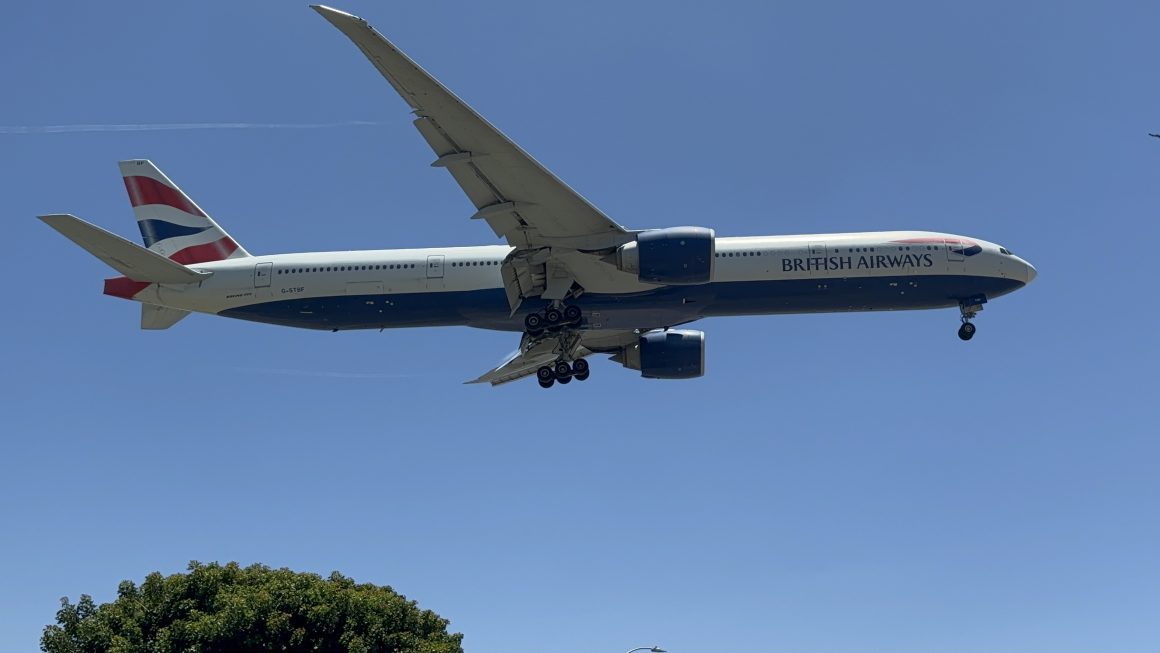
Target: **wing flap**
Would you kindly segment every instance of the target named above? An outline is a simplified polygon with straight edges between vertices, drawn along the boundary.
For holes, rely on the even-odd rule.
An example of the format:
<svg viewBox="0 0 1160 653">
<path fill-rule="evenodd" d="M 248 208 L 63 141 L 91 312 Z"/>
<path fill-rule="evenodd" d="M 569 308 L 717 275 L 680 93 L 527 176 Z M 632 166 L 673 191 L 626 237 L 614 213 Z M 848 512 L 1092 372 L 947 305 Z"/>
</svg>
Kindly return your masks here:
<svg viewBox="0 0 1160 653">
<path fill-rule="evenodd" d="M 476 379 L 466 382 L 467 384 L 488 383 L 495 386 L 507 383 L 535 374 L 540 366 L 549 365 L 566 353 L 569 359 L 585 358 L 596 353 L 616 353 L 620 348 L 635 342 L 639 336 L 633 330 L 596 330 L 579 332 L 578 336 L 567 336 L 563 335 L 559 338 L 546 338 L 536 341 L 530 340 L 525 336 L 520 348 L 510 354 L 502 363 Z"/>
<path fill-rule="evenodd" d="M 455 145 L 441 132 L 433 121 L 426 117 L 420 117 L 413 123 L 438 157 L 433 166 L 446 168 L 474 206 L 478 209 L 495 204 L 503 194 L 493 187 L 474 164 L 486 155 L 476 155 L 471 152 L 458 151 Z M 508 213 L 490 215 L 485 219 L 497 236 L 506 238 L 513 243 L 524 240 L 519 231 L 522 225 L 509 211 Z"/>
<path fill-rule="evenodd" d="M 555 350 L 556 344 L 555 340 L 544 340 L 527 351 L 517 350 L 513 352 L 499 365 L 476 379 L 466 382 L 467 384 L 489 383 L 494 386 L 506 383 L 534 374 L 540 366 L 549 364 L 556 360 L 558 354 Z"/>
</svg>

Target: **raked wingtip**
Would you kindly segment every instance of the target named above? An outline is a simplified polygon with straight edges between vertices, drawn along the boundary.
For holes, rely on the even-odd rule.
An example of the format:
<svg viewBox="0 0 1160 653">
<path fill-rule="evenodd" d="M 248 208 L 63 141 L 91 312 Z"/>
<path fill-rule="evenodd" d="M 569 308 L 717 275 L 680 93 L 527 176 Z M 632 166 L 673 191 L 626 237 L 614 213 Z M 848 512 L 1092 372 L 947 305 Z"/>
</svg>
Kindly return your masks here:
<svg viewBox="0 0 1160 653">
<path fill-rule="evenodd" d="M 342 19 L 365 23 L 366 21 L 359 17 L 344 11 L 333 8 L 325 5 L 318 4 L 308 5 L 318 13 L 332 22 Z"/>
</svg>

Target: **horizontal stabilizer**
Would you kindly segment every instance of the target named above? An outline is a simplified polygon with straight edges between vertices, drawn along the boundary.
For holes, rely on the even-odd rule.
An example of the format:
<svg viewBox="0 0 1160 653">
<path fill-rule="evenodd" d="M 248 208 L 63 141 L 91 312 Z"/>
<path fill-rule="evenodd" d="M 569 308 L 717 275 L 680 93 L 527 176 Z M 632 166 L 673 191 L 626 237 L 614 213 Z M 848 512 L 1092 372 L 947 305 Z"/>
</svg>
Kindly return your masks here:
<svg viewBox="0 0 1160 653">
<path fill-rule="evenodd" d="M 190 311 L 179 309 L 148 304 L 141 304 L 141 329 L 150 330 L 156 330 L 167 329 L 172 326 L 185 317 L 190 314 Z"/>
<path fill-rule="evenodd" d="M 57 214 L 37 217 L 51 227 L 128 278 L 136 281 L 169 284 L 181 284 L 196 283 L 208 277 L 212 273 L 196 271 L 173 261 L 158 253 L 148 250 L 114 234 L 69 214 Z"/>
</svg>

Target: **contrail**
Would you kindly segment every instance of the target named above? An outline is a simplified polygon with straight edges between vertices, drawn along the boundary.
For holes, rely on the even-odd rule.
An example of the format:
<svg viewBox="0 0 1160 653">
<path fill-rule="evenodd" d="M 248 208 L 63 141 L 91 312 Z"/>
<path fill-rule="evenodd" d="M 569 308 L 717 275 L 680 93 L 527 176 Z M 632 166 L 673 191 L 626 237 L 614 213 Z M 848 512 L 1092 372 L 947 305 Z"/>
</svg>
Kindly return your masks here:
<svg viewBox="0 0 1160 653">
<path fill-rule="evenodd" d="M 431 374 L 354 372 L 310 370 L 281 368 L 255 368 L 237 367 L 233 369 L 238 372 L 275 375 L 341 379 L 390 379 L 413 378 L 432 376 Z"/>
<path fill-rule="evenodd" d="M 0 134 L 39 134 L 62 133 L 167 131 L 227 129 L 320 129 L 350 127 L 376 126 L 381 123 L 370 121 L 345 121 L 326 123 L 258 123 L 236 122 L 200 123 L 140 124 L 88 124 L 0 126 Z"/>
</svg>

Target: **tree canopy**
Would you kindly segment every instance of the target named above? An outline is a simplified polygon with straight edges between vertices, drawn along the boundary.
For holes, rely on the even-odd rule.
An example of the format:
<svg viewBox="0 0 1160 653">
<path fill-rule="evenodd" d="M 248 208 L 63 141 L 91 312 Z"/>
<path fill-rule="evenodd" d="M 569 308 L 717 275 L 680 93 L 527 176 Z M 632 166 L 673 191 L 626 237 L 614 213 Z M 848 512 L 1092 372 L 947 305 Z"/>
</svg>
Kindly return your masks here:
<svg viewBox="0 0 1160 653">
<path fill-rule="evenodd" d="M 139 586 L 127 580 L 120 583 L 115 601 L 97 606 L 89 595 L 81 595 L 76 605 L 63 598 L 54 624 L 45 627 L 40 648 L 47 653 L 206 653 L 252 651 L 387 653 L 462 653 L 462 635 L 447 632 L 449 622 L 428 609 L 424 611 L 386 585 L 359 584 L 335 571 L 328 578 L 255 564 L 244 568 L 233 562 L 226 564 L 190 562 L 187 572 L 165 576 L 155 571 Z"/>
</svg>

